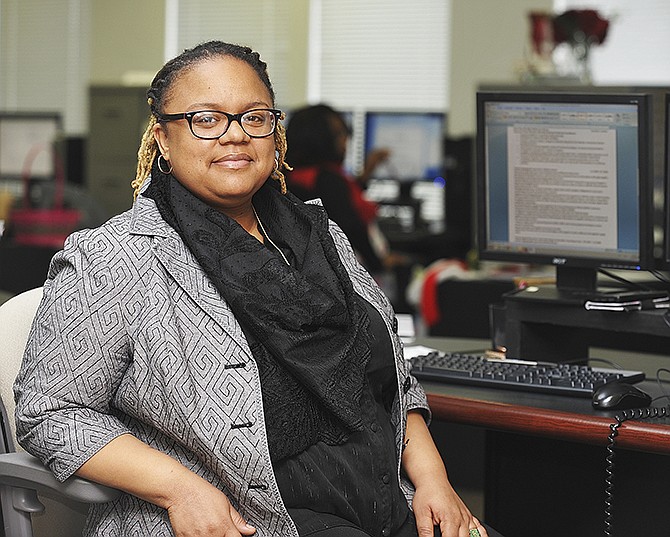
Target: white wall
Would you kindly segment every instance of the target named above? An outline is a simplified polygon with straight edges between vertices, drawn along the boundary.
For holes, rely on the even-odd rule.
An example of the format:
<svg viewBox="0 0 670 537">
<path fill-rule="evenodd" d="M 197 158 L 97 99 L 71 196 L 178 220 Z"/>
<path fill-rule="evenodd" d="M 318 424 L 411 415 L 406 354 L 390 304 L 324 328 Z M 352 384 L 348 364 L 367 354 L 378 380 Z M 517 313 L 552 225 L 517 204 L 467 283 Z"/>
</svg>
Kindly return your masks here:
<svg viewBox="0 0 670 537">
<path fill-rule="evenodd" d="M 164 61 L 165 0 L 92 0 L 91 46 L 91 61 L 90 82 L 96 84 L 118 84 L 126 73 L 134 71 L 156 73 Z"/>
<path fill-rule="evenodd" d="M 449 134 L 454 137 L 472 135 L 475 131 L 475 97 L 477 88 L 480 83 L 518 83 L 516 71 L 522 61 L 529 42 L 529 28 L 527 20 L 527 12 L 534 10 L 552 11 L 553 0 L 452 0 L 451 42 L 450 75 L 450 100 L 448 126 Z"/>
</svg>

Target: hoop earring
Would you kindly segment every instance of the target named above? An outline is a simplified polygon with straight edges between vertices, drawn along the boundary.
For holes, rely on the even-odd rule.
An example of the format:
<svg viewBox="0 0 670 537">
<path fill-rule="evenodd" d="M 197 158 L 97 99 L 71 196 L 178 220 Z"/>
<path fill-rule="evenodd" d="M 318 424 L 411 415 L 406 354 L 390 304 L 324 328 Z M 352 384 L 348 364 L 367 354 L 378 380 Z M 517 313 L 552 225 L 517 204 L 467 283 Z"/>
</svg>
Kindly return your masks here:
<svg viewBox="0 0 670 537">
<path fill-rule="evenodd" d="M 160 171 L 166 175 L 170 174 L 172 172 L 173 168 L 171 164 L 169 162 L 162 154 L 159 154 L 157 161 L 157 165 Z M 169 166 L 169 170 L 165 171 L 161 165 L 161 157 Z"/>
</svg>

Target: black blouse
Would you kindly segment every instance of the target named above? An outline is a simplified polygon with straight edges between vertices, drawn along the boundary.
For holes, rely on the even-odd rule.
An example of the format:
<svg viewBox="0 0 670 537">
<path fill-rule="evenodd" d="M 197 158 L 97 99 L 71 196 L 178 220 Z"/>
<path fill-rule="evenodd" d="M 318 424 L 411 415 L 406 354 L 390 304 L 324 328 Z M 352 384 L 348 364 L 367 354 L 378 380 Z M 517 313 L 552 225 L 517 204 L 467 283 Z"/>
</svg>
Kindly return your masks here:
<svg viewBox="0 0 670 537">
<path fill-rule="evenodd" d="M 363 430 L 352 434 L 346 443 L 339 445 L 329 445 L 319 442 L 296 456 L 277 462 L 274 469 L 281 494 L 287 508 L 300 508 L 301 519 L 294 518 L 300 532 L 300 524 L 308 521 L 302 520 L 304 513 L 330 513 L 351 522 L 374 537 L 389 537 L 407 520 L 409 509 L 398 482 L 394 430 L 390 420 L 392 402 L 397 392 L 396 372 L 391 344 L 386 327 L 379 313 L 367 302 L 363 301 L 371 321 L 371 357 L 367 370 L 368 389 L 363 394 L 361 409 L 365 425 Z"/>
</svg>

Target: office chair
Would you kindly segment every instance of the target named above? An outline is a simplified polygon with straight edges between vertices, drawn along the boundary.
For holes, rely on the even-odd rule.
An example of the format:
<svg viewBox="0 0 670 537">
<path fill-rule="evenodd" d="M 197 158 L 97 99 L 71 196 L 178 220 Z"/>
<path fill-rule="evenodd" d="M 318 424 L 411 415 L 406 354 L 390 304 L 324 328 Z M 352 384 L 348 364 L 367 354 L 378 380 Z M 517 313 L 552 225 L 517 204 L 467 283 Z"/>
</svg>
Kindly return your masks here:
<svg viewBox="0 0 670 537">
<path fill-rule="evenodd" d="M 33 537 L 33 525 L 32 514 L 44 511 L 43 498 L 53 507 L 47 514 L 52 525 L 51 511 L 67 520 L 68 516 L 82 516 L 74 511 L 57 507 L 59 503 L 72 506 L 73 502 L 88 503 L 101 503 L 114 500 L 121 492 L 77 477 L 72 477 L 61 484 L 38 459 L 22 451 L 18 451 L 15 444 L 13 382 L 19 370 L 34 315 L 42 296 L 42 288 L 38 287 L 14 296 L 0 306 L 0 496 L 1 518 L 4 529 L 0 527 L 0 537 Z"/>
</svg>

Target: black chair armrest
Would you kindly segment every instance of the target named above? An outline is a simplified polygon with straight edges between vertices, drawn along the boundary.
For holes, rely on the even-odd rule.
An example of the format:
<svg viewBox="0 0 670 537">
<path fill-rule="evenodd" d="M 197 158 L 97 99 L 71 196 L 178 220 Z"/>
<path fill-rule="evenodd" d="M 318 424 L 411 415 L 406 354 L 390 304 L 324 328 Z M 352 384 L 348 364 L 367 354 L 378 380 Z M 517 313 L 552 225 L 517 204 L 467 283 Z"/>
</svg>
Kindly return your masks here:
<svg viewBox="0 0 670 537">
<path fill-rule="evenodd" d="M 0 454 L 0 484 L 54 493 L 76 501 L 87 503 L 103 503 L 111 501 L 121 496 L 121 491 L 74 476 L 61 483 L 56 479 L 51 471 L 43 465 L 39 459 L 25 452 L 16 452 L 12 453 Z"/>
</svg>

